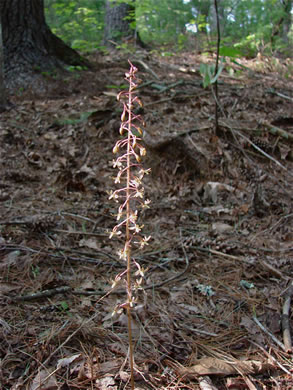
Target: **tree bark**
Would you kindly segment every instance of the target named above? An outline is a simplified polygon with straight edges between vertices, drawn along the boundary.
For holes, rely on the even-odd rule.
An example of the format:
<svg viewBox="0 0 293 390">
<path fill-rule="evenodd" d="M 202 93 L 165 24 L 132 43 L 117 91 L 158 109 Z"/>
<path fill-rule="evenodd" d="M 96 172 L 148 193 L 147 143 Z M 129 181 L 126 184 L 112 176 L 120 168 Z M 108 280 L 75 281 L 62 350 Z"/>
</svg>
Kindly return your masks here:
<svg viewBox="0 0 293 390">
<path fill-rule="evenodd" d="M 4 51 L 4 61 L 5 77 L 8 83 L 16 78 L 18 79 L 28 72 L 50 70 L 65 64 L 85 66 L 89 66 L 89 63 L 84 59 L 74 50 L 65 44 L 62 40 L 52 33 L 45 20 L 44 11 L 44 4 L 43 0 L 0 0 L 0 15 L 2 15 L 2 20 Z M 25 81 L 25 76 L 22 80 Z"/>
<path fill-rule="evenodd" d="M 140 38 L 139 34 L 136 29 L 131 27 L 131 23 L 135 23 L 135 0 L 132 0 L 131 4 L 127 3 L 118 3 L 115 1 L 106 0 L 106 15 L 105 19 L 104 40 L 104 44 L 107 46 L 116 46 L 120 43 L 124 41 L 134 41 L 134 43 L 144 48 L 144 44 Z"/>
<path fill-rule="evenodd" d="M 2 30 L 1 15 L 0 13 L 0 112 L 3 110 L 6 104 L 6 94 L 4 82 L 4 68 L 3 49 Z"/>
<path fill-rule="evenodd" d="M 281 0 L 281 6 L 283 9 L 283 14 L 273 27 L 272 32 L 271 41 L 272 49 L 275 50 L 276 48 L 276 43 L 277 37 L 281 38 L 285 44 L 288 44 L 289 42 L 288 34 L 290 30 L 292 22 L 291 9 L 292 11 L 292 0 Z"/>
<path fill-rule="evenodd" d="M 282 36 L 284 43 L 289 43 L 289 39 L 288 35 L 291 29 L 292 23 L 292 0 L 286 0 L 288 1 L 283 1 L 284 11 L 284 18 Z"/>
<path fill-rule="evenodd" d="M 211 2 L 210 6 L 209 19 L 210 25 L 210 29 L 211 35 L 216 35 L 217 33 L 217 17 L 214 2 Z M 218 0 L 218 15 L 220 23 L 220 33 L 223 34 L 224 26 L 224 21 L 225 17 L 224 12 L 224 4 L 222 0 Z"/>
</svg>

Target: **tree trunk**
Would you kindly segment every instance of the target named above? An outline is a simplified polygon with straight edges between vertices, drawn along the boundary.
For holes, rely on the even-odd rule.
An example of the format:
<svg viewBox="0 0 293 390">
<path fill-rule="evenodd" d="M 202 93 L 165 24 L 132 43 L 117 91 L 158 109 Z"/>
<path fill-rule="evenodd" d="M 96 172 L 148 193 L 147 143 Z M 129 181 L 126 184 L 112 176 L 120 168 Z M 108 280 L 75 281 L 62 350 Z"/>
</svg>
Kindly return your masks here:
<svg viewBox="0 0 293 390">
<path fill-rule="evenodd" d="M 135 24 L 135 0 L 132 0 L 132 4 L 122 3 L 118 3 L 115 1 L 106 0 L 106 15 L 105 19 L 104 40 L 104 44 L 107 46 L 116 46 L 120 43 L 124 41 L 132 41 L 142 47 L 145 47 L 139 36 L 138 32 L 133 28 L 131 26 L 132 23 Z"/>
<path fill-rule="evenodd" d="M 271 40 L 272 49 L 275 50 L 276 46 L 277 38 L 281 38 L 285 44 L 289 44 L 288 34 L 290 30 L 292 21 L 291 11 L 292 9 L 292 0 L 282 0 L 281 2 L 281 6 L 283 9 L 283 13 L 279 20 L 275 22 L 274 27 L 273 25 Z"/>
<path fill-rule="evenodd" d="M 210 5 L 209 19 L 210 25 L 210 31 L 211 35 L 213 35 L 217 34 L 217 17 L 215 7 L 213 0 Z M 222 0 L 218 0 L 218 14 L 220 22 L 220 31 L 221 35 L 223 34 L 224 26 L 224 17 L 225 19 L 224 10 L 224 4 Z"/>
<path fill-rule="evenodd" d="M 0 15 L 2 15 L 2 20 L 4 51 L 4 61 L 5 77 L 8 83 L 12 82 L 16 79 L 24 81 L 27 80 L 25 74 L 35 71 L 51 70 L 57 67 L 61 67 L 65 64 L 85 66 L 89 66 L 89 63 L 84 59 L 74 50 L 69 47 L 59 38 L 53 34 L 46 23 L 44 13 L 44 4 L 43 0 L 0 0 Z"/>
<path fill-rule="evenodd" d="M 4 83 L 4 69 L 3 50 L 2 32 L 1 13 L 0 15 L 0 112 L 3 111 L 6 104 L 6 93 Z"/>
<path fill-rule="evenodd" d="M 283 27 L 282 36 L 284 43 L 289 43 L 289 39 L 288 35 L 291 29 L 292 23 L 292 0 L 288 0 L 284 2 L 284 18 Z"/>
</svg>

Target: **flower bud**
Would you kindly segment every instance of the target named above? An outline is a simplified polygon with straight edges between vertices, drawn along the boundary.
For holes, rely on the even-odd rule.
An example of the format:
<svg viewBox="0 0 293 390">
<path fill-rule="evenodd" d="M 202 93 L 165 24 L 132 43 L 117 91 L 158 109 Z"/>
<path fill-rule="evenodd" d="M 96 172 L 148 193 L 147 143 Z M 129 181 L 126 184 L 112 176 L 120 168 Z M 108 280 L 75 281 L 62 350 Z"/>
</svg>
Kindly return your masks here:
<svg viewBox="0 0 293 390">
<path fill-rule="evenodd" d="M 146 154 L 146 149 L 143 147 L 141 147 L 140 150 L 140 154 L 141 156 L 145 156 Z"/>
<path fill-rule="evenodd" d="M 126 113 L 124 109 L 123 112 L 121 116 L 121 121 L 124 122 L 125 121 Z"/>
</svg>

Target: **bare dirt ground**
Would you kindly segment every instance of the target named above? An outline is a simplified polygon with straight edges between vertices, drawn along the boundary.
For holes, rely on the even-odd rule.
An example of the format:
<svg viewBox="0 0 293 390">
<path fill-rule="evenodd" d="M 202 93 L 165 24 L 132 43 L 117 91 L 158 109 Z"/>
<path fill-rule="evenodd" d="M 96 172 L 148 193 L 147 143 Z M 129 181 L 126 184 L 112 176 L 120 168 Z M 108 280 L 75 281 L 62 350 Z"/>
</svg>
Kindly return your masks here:
<svg viewBox="0 0 293 390">
<path fill-rule="evenodd" d="M 141 251 L 133 251 L 136 259 L 147 270 L 142 291 L 133 312 L 137 389 L 293 389 L 293 367 L 289 333 L 293 323 L 289 300 L 293 291 L 293 206 L 293 94 L 292 61 L 262 58 L 228 62 L 219 80 L 220 134 L 216 136 L 214 129 L 215 100 L 210 88 L 203 89 L 199 66 L 201 62 L 215 61 L 212 57 L 196 56 L 188 53 L 167 57 L 142 52 L 133 54 L 114 52 L 107 56 L 93 55 L 96 71 L 69 72 L 62 75 L 44 74 L 42 84 L 14 92 L 11 109 L 1 113 L 0 136 L 0 229 L 0 303 L 1 307 L 0 326 L 1 389 L 104 389 L 123 389 L 129 386 L 127 321 L 125 314 L 112 316 L 114 308 L 126 298 L 121 286 L 109 294 L 112 279 L 124 268 L 116 255 L 122 244 L 116 239 L 109 239 L 109 233 L 115 224 L 116 204 L 109 199 L 109 191 L 114 188 L 113 147 L 119 135 L 121 105 L 115 97 L 125 84 L 124 75 L 128 68 L 128 57 L 138 67 L 141 84 L 139 94 L 144 103 L 142 114 L 147 124 L 144 140 L 147 150 L 144 166 L 153 170 L 144 183 L 146 196 L 152 200 L 151 207 L 139 216 L 145 234 L 153 236 L 150 244 Z"/>
</svg>

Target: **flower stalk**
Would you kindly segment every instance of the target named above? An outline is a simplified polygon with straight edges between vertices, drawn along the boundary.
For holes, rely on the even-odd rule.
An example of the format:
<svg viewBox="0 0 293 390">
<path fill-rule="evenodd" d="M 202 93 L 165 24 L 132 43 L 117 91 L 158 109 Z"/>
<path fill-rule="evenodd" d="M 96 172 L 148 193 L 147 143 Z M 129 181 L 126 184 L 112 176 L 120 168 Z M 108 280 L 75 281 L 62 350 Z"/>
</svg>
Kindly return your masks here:
<svg viewBox="0 0 293 390">
<path fill-rule="evenodd" d="M 129 355 L 131 382 L 131 389 L 134 389 L 134 358 L 131 321 L 132 317 L 132 309 L 136 301 L 135 292 L 141 285 L 144 274 L 144 270 L 132 257 L 132 244 L 139 244 L 140 249 L 147 245 L 150 237 L 145 237 L 140 234 L 142 227 L 138 223 L 138 208 L 146 208 L 150 202 L 149 200 L 144 200 L 144 189 L 142 184 L 142 180 L 145 174 L 148 174 L 150 170 L 144 170 L 141 164 L 141 158 L 146 155 L 146 151 L 141 142 L 143 133 L 140 125 L 146 126 L 141 116 L 135 113 L 134 110 L 137 105 L 142 107 L 142 103 L 135 92 L 139 82 L 136 76 L 137 69 L 129 60 L 130 70 L 125 74 L 125 78 L 129 84 L 128 90 L 120 92 L 117 96 L 118 101 L 122 101 L 123 109 L 119 134 L 125 138 L 120 138 L 116 143 L 113 149 L 114 154 L 119 153 L 118 157 L 113 162 L 113 166 L 119 170 L 114 182 L 120 186 L 116 190 L 111 192 L 110 197 L 120 204 L 118 208 L 117 218 L 117 223 L 110 234 L 110 238 L 114 236 L 124 237 L 124 244 L 123 249 L 118 251 L 119 258 L 126 264 L 126 270 L 117 275 L 112 285 L 113 288 L 119 282 L 126 277 L 126 282 L 127 300 L 115 309 L 118 314 L 125 308 L 127 312 L 128 322 Z M 133 269 L 135 276 L 135 282 L 133 282 Z"/>
</svg>

